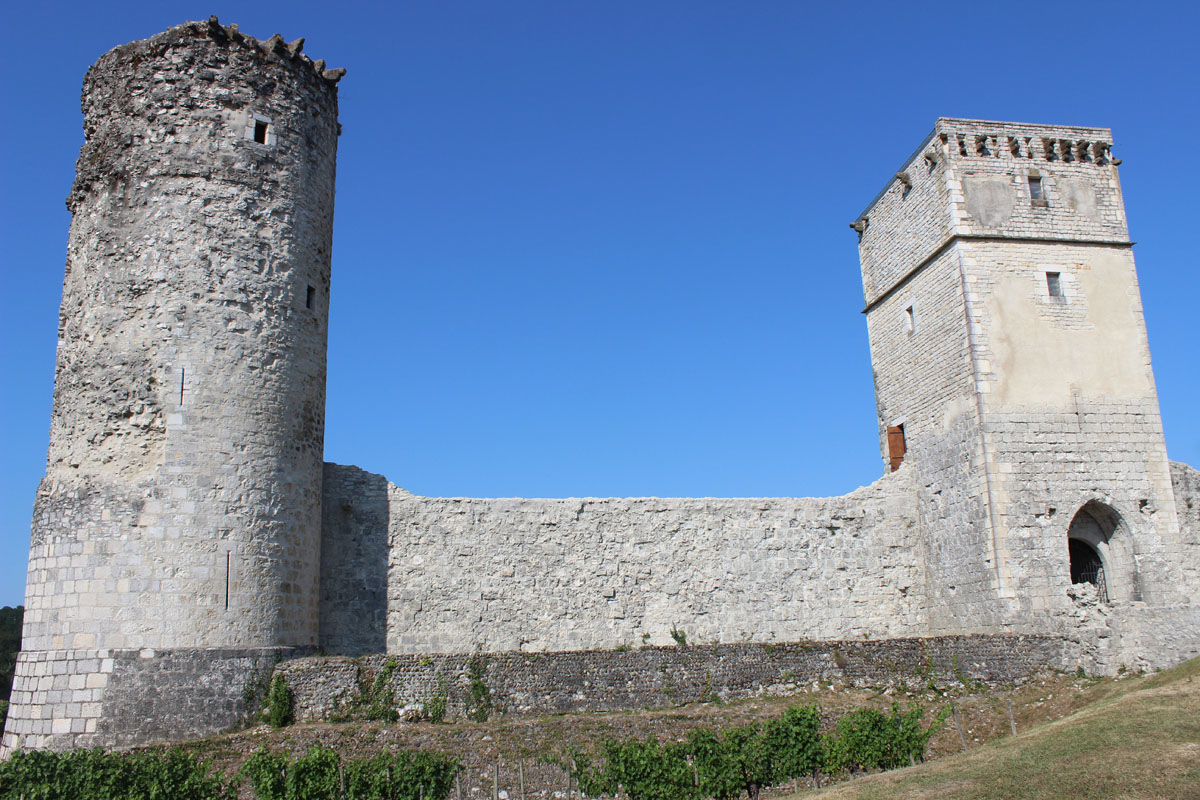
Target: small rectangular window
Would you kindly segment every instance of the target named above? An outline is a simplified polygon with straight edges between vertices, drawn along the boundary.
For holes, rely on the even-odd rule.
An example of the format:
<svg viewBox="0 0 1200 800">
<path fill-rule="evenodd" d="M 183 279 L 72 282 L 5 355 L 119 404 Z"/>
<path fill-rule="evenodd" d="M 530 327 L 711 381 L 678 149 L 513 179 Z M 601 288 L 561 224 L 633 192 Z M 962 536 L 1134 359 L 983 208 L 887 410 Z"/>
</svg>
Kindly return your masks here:
<svg viewBox="0 0 1200 800">
<path fill-rule="evenodd" d="M 1061 282 L 1061 274 L 1058 272 L 1045 272 L 1048 293 L 1051 298 L 1063 298 Z"/>
<path fill-rule="evenodd" d="M 905 311 L 905 328 L 907 333 L 911 334 L 915 332 L 915 315 L 914 306 L 908 306 Z"/>
<path fill-rule="evenodd" d="M 267 136 L 269 123 L 261 120 L 255 120 L 253 138 L 256 143 L 263 144 L 267 144 Z"/>
<path fill-rule="evenodd" d="M 315 294 L 315 289 L 313 286 L 309 285 L 306 292 L 306 307 L 310 309 L 314 306 L 313 305 Z"/>
<path fill-rule="evenodd" d="M 1045 207 L 1048 205 L 1045 195 L 1042 177 L 1030 174 L 1028 180 L 1031 202 L 1032 206 Z"/>
</svg>

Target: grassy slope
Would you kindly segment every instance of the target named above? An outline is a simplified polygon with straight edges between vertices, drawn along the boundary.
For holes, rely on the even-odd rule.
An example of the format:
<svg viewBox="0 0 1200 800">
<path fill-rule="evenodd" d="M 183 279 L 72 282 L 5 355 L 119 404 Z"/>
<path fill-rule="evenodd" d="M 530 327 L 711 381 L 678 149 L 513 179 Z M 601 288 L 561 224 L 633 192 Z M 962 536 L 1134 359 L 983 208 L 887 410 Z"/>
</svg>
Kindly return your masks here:
<svg viewBox="0 0 1200 800">
<path fill-rule="evenodd" d="M 1120 690 L 1066 717 L 962 753 L 906 769 L 864 777 L 823 790 L 794 795 L 795 800 L 855 800 L 932 798 L 1030 800 L 1037 798 L 1104 798 L 1200 799 L 1200 659 L 1194 659 L 1165 672 L 1125 683 Z"/>
</svg>

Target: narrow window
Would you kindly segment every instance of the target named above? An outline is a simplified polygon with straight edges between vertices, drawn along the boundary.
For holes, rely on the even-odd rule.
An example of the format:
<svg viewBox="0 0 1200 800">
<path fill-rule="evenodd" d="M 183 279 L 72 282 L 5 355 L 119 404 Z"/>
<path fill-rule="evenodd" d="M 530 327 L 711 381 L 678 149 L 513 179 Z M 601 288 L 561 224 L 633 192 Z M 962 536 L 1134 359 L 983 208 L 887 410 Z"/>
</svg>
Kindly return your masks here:
<svg viewBox="0 0 1200 800">
<path fill-rule="evenodd" d="M 179 401 L 179 405 L 182 406 L 184 402 L 186 371 L 185 369 L 181 368 L 181 372 Z"/>
<path fill-rule="evenodd" d="M 1046 272 L 1046 282 L 1049 296 L 1052 298 L 1063 298 L 1061 282 L 1061 276 L 1059 272 Z"/>
<path fill-rule="evenodd" d="M 267 136 L 269 124 L 265 121 L 261 120 L 255 120 L 253 138 L 256 143 L 263 144 L 267 144 Z"/>
<path fill-rule="evenodd" d="M 229 607 L 230 585 L 230 575 L 231 555 L 227 550 L 226 554 L 225 577 L 225 589 L 224 606 L 227 611 Z"/>
<path fill-rule="evenodd" d="M 891 426 L 887 427 L 887 438 L 889 462 L 890 471 L 896 471 L 903 461 L 906 453 L 906 443 L 904 425 Z"/>
<path fill-rule="evenodd" d="M 1044 188 L 1042 178 L 1036 175 L 1031 175 L 1027 178 L 1030 192 L 1031 204 L 1036 207 L 1047 207 L 1048 203 L 1045 196 Z"/>
<path fill-rule="evenodd" d="M 313 305 L 315 294 L 315 289 L 312 285 L 308 285 L 306 295 L 306 307 L 310 309 L 314 306 Z"/>
<path fill-rule="evenodd" d="M 912 334 L 915 332 L 915 317 L 914 306 L 908 306 L 905 311 L 905 328 L 907 333 Z"/>
</svg>

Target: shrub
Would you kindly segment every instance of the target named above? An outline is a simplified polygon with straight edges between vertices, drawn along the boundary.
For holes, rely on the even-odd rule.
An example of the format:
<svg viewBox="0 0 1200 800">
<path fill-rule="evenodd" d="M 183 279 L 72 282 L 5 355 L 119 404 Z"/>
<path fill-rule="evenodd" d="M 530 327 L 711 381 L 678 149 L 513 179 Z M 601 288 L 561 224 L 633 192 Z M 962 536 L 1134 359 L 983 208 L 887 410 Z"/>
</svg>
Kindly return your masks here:
<svg viewBox="0 0 1200 800">
<path fill-rule="evenodd" d="M 360 697 L 359 705 L 366 719 L 393 722 L 398 719 L 398 713 L 395 708 L 394 697 L 393 678 L 399 662 L 394 658 L 388 658 L 375 676 L 369 687 Z"/>
<path fill-rule="evenodd" d="M 688 760 L 690 749 L 688 745 L 674 744 L 660 745 L 656 738 L 652 735 L 645 739 L 632 739 L 620 742 L 607 738 L 601 745 L 606 764 L 603 769 L 594 769 L 588 762 L 577 763 L 576 772 L 581 790 L 588 795 L 615 794 L 620 785 L 631 800 L 695 800 L 702 796 L 695 784 L 696 774 Z"/>
<path fill-rule="evenodd" d="M 460 766 L 457 760 L 447 755 L 433 752 L 400 751 L 394 754 L 380 753 L 371 758 L 350 761 L 343 767 L 336 751 L 315 746 L 302 756 L 292 759 L 285 755 L 272 755 L 260 749 L 243 764 L 242 773 L 251 783 L 257 800 L 323 800 L 335 798 L 349 800 L 441 800 L 448 796 Z"/>
<path fill-rule="evenodd" d="M 471 720 L 477 722 L 485 722 L 490 715 L 492 708 L 490 690 L 484 680 L 484 676 L 488 660 L 483 656 L 477 655 L 471 658 L 468 667 L 469 689 L 469 697 L 466 706 L 466 716 Z"/>
<path fill-rule="evenodd" d="M 826 764 L 831 773 L 844 770 L 861 771 L 872 769 L 889 769 L 923 760 L 926 744 L 945 716 L 940 716 L 927 728 L 922 728 L 920 721 L 922 713 L 919 707 L 914 707 L 905 712 L 900 711 L 898 704 L 894 704 L 890 715 L 873 708 L 856 709 L 838 720 L 826 751 Z"/>
<path fill-rule="evenodd" d="M 247 758 L 241 767 L 240 774 L 249 781 L 255 793 L 256 800 L 281 800 L 285 799 L 287 770 L 290 762 L 285 755 L 273 755 L 261 748 Z"/>
<path fill-rule="evenodd" d="M 448 697 L 448 691 L 444 678 L 438 677 L 438 690 L 423 703 L 421 713 L 423 718 L 434 723 L 440 723 L 444 721 L 447 709 Z"/>
<path fill-rule="evenodd" d="M 776 761 L 776 780 L 796 778 L 806 774 L 814 774 L 821 768 L 823 761 L 822 738 L 820 734 L 820 711 L 814 706 L 793 706 L 785 711 L 779 720 L 773 721 L 767 725 L 768 735 Z"/>
<path fill-rule="evenodd" d="M 294 718 L 294 695 L 283 675 L 276 674 L 271 683 L 266 699 L 265 716 L 268 723 L 273 727 L 278 728 L 290 725 Z"/>
<path fill-rule="evenodd" d="M 209 764 L 173 748 L 165 751 L 124 754 L 109 754 L 99 750 L 81 750 L 58 753 L 42 751 L 18 751 L 7 761 L 0 763 L 0 797 L 28 800 L 58 800 L 62 798 L 87 798 L 91 800 L 158 800 L 165 797 L 174 800 L 236 800 L 236 785 L 212 770 Z"/>
<path fill-rule="evenodd" d="M 347 800 L 438 800 L 448 796 L 460 766 L 456 759 L 442 753 L 401 751 L 394 754 L 380 753 L 372 758 L 349 762 L 345 771 Z"/>
<path fill-rule="evenodd" d="M 286 791 L 285 800 L 341 800 L 341 762 L 338 753 L 334 750 L 319 746 L 315 746 L 293 761 L 286 773 Z"/>
</svg>

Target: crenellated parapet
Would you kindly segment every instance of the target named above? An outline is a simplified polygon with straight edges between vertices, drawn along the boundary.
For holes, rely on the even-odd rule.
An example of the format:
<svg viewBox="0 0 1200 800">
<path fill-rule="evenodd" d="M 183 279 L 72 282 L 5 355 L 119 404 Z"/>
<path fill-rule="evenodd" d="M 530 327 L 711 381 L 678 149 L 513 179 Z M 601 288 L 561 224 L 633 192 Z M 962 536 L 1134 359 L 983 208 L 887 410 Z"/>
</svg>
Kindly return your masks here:
<svg viewBox="0 0 1200 800">
<path fill-rule="evenodd" d="M 1112 156 L 1112 135 L 1109 129 L 1100 128 L 1012 123 L 950 118 L 940 118 L 935 127 L 935 132 L 945 154 L 954 159 L 995 159 L 1087 164 L 1098 166 L 1119 165 L 1122 161 Z"/>
</svg>

